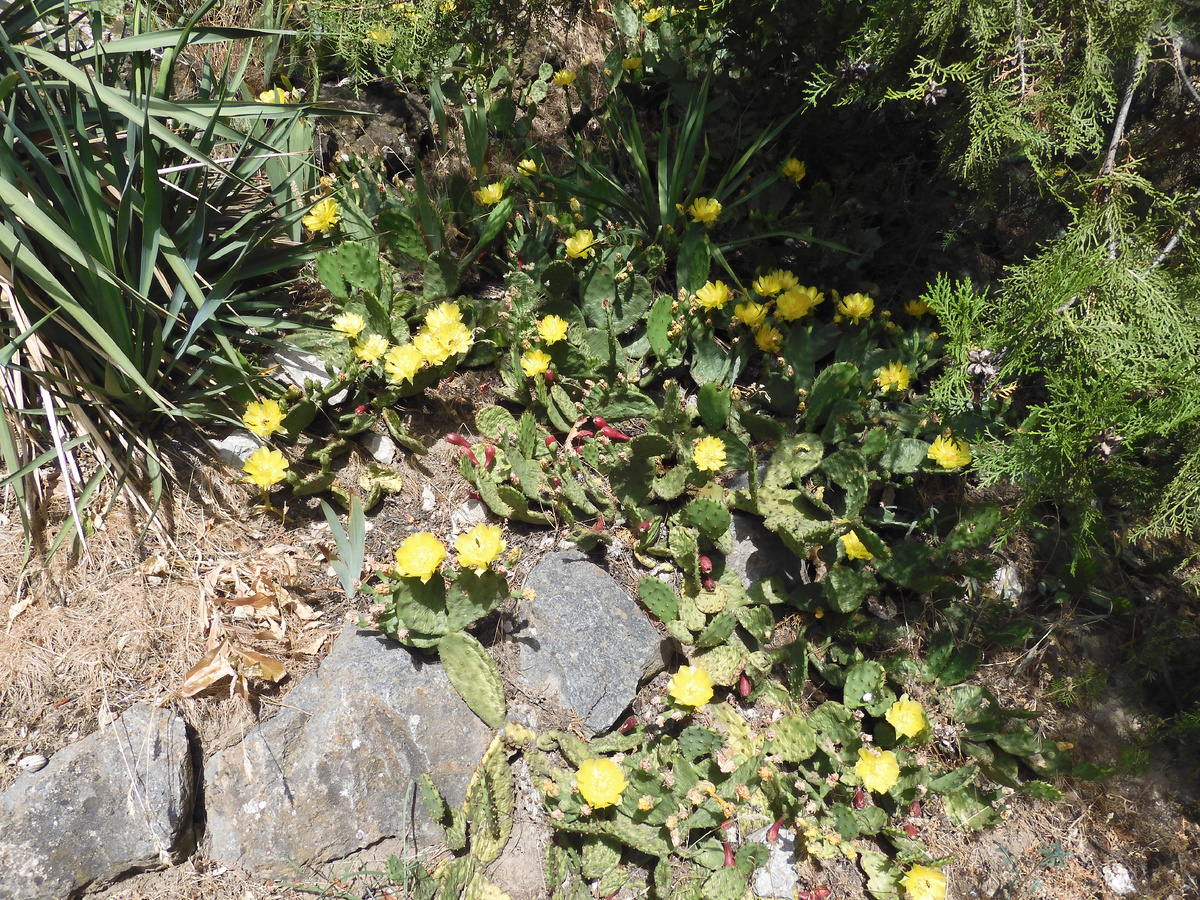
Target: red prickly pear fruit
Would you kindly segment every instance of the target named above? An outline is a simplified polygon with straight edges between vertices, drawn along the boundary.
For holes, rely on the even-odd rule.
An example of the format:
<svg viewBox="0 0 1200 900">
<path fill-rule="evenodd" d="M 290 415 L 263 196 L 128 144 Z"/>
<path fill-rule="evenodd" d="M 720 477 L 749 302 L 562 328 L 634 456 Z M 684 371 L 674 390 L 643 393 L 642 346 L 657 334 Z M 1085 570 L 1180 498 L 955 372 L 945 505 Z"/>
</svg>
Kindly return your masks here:
<svg viewBox="0 0 1200 900">
<path fill-rule="evenodd" d="M 484 455 L 485 453 L 485 460 L 484 467 L 490 469 L 494 461 L 496 452 L 494 445 L 488 444 L 485 448 Z"/>
<path fill-rule="evenodd" d="M 865 808 L 867 804 L 866 794 L 861 786 L 856 788 L 853 802 L 855 810 L 861 810 Z"/>
<path fill-rule="evenodd" d="M 711 573 L 713 569 L 713 564 L 710 557 L 701 554 L 698 559 L 699 570 L 706 575 Z"/>
<path fill-rule="evenodd" d="M 552 449 L 558 445 L 558 438 L 554 435 L 548 435 L 545 439 L 545 443 L 548 448 Z"/>
<path fill-rule="evenodd" d="M 920 817 L 922 814 L 922 807 L 919 800 L 914 800 L 909 807 L 909 815 L 913 817 Z"/>
<path fill-rule="evenodd" d="M 748 697 L 752 690 L 752 686 L 748 677 L 743 672 L 739 677 L 739 683 L 738 687 L 739 695 L 744 698 Z"/>
<path fill-rule="evenodd" d="M 731 844 L 728 842 L 722 842 L 724 853 L 724 867 L 735 866 L 735 856 Z"/>
<path fill-rule="evenodd" d="M 594 437 L 594 431 L 584 429 L 580 429 L 575 432 L 575 439 L 578 440 Z"/>
<path fill-rule="evenodd" d="M 612 441 L 617 442 L 626 442 L 631 440 L 630 436 L 610 426 L 606 425 L 600 429 L 600 434 Z"/>
<path fill-rule="evenodd" d="M 781 817 L 771 826 L 767 833 L 766 837 L 767 843 L 774 843 L 778 838 L 780 829 L 785 819 Z"/>
<path fill-rule="evenodd" d="M 918 832 L 915 826 L 911 823 L 906 822 L 903 827 L 909 838 L 916 839 L 918 835 Z"/>
<path fill-rule="evenodd" d="M 547 369 L 544 373 L 544 377 L 545 381 L 549 384 L 553 384 L 555 377 L 555 373 L 551 370 Z"/>
<path fill-rule="evenodd" d="M 639 533 L 643 534 L 647 534 L 650 529 L 651 525 L 650 521 L 642 520 L 637 525 L 637 529 Z"/>
<path fill-rule="evenodd" d="M 606 419 L 600 416 L 595 416 L 592 421 L 594 425 L 598 428 L 605 428 L 608 424 Z"/>
<path fill-rule="evenodd" d="M 550 480 L 553 487 L 560 487 L 562 482 L 560 478 L 554 475 Z"/>
<path fill-rule="evenodd" d="M 445 435 L 445 440 L 450 444 L 469 449 L 472 445 L 464 437 L 457 433 L 452 432 Z"/>
<path fill-rule="evenodd" d="M 605 521 L 602 516 L 597 523 L 593 526 L 592 530 L 598 533 L 603 531 L 605 527 Z"/>
<path fill-rule="evenodd" d="M 638 716 L 630 716 L 624 721 L 619 730 L 621 734 L 628 734 L 634 730 L 639 724 Z"/>
<path fill-rule="evenodd" d="M 702 587 L 707 591 L 712 591 L 716 589 L 716 581 L 709 576 L 705 576 L 702 580 Z"/>
<path fill-rule="evenodd" d="M 359 406 L 355 408 L 355 415 L 365 415 L 369 412 L 369 407 L 365 404 Z"/>
</svg>

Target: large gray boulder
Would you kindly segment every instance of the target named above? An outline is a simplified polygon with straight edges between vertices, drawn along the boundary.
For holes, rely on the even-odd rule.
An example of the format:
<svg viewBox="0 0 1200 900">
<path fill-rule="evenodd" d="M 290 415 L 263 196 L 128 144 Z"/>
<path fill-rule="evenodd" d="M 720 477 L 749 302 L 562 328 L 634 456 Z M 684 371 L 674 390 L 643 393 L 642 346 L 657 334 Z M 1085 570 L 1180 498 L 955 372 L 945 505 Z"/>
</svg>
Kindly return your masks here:
<svg viewBox="0 0 1200 900">
<path fill-rule="evenodd" d="M 295 866 L 320 865 L 387 838 L 412 834 L 414 853 L 438 843 L 440 832 L 428 818 L 414 782 L 422 773 L 429 773 L 450 805 L 461 806 L 470 777 L 492 738 L 492 732 L 466 706 L 438 665 L 379 635 L 347 625 L 319 669 L 289 693 L 281 713 L 248 733 L 242 743 L 215 755 L 205 767 L 206 806 L 211 858 L 225 864 L 239 866 L 260 877 L 295 875 Z"/>
<path fill-rule="evenodd" d="M 0 796 L 0 896 L 10 900 L 55 900 L 72 896 L 92 884 L 103 885 L 128 872 L 166 867 L 191 848 L 195 780 L 184 720 L 149 703 L 138 703 L 104 729 L 57 752 L 43 770 L 22 776 Z"/>
<path fill-rule="evenodd" d="M 590 735 L 607 731 L 635 697 L 639 684 L 663 669 L 670 645 L 659 636 L 641 609 L 615 580 L 578 551 L 566 551 L 545 555 L 527 576 L 524 589 L 533 591 L 536 597 L 521 608 L 519 627 L 515 637 L 520 647 L 520 682 L 531 695 L 548 699 L 575 714 Z"/>
</svg>

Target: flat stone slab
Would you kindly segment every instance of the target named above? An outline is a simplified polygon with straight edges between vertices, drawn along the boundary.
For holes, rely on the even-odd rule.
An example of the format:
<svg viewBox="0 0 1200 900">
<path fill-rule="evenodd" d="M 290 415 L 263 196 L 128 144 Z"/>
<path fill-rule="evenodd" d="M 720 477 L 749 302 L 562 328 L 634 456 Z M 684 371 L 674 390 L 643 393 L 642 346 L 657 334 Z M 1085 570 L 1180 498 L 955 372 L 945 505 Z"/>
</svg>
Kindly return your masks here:
<svg viewBox="0 0 1200 900">
<path fill-rule="evenodd" d="M 579 551 L 547 553 L 529 574 L 524 585 L 536 598 L 522 607 L 522 626 L 515 636 L 520 646 L 520 683 L 534 696 L 550 699 L 563 708 L 574 711 L 590 735 L 609 730 L 635 697 L 639 684 L 663 669 L 666 646 L 641 609 L 610 576 Z"/>
<path fill-rule="evenodd" d="M 0 896 L 10 900 L 56 900 L 73 896 L 89 885 L 103 885 L 128 872 L 166 867 L 191 848 L 195 780 L 185 723 L 171 712 L 140 702 L 104 729 L 57 752 L 43 770 L 22 776 L 0 796 Z"/>
<path fill-rule="evenodd" d="M 393 836 L 413 835 L 413 853 L 440 843 L 441 832 L 429 819 L 413 781 L 428 772 L 450 805 L 461 806 L 469 779 L 492 738 L 492 731 L 467 708 L 435 660 L 423 658 L 376 633 L 347 625 L 319 669 L 286 695 L 283 711 L 248 733 L 242 743 L 215 755 L 205 767 L 207 825 L 211 858 L 263 877 L 295 876 L 296 866 L 319 865 Z"/>
</svg>

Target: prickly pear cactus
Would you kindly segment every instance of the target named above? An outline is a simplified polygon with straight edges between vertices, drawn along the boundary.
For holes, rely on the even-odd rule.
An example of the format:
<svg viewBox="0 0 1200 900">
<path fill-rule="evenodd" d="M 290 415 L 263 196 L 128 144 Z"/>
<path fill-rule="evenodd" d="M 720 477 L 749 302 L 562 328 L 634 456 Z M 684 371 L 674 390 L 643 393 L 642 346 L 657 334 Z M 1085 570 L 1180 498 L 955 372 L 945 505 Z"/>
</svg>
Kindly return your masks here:
<svg viewBox="0 0 1200 900">
<path fill-rule="evenodd" d="M 749 656 L 749 651 L 740 640 L 733 638 L 729 642 L 709 649 L 698 655 L 697 660 L 708 672 L 714 684 L 729 687 L 736 683 L 739 675 Z"/>
<path fill-rule="evenodd" d="M 817 751 L 816 731 L 803 717 L 792 715 L 783 718 L 774 724 L 775 739 L 772 744 L 772 752 L 778 753 L 787 761 L 793 763 L 801 762 L 811 757 Z"/>
<path fill-rule="evenodd" d="M 452 809 L 447 805 L 431 779 L 427 774 L 422 773 L 419 784 L 423 802 L 430 817 L 442 830 L 445 843 L 452 850 L 458 851 L 466 848 L 466 820 L 460 811 Z"/>
<path fill-rule="evenodd" d="M 863 661 L 856 664 L 847 671 L 844 688 L 844 704 L 850 708 L 864 708 L 872 715 L 882 715 L 895 701 L 895 695 L 886 684 L 886 676 L 882 665 L 874 661 Z"/>
<path fill-rule="evenodd" d="M 671 622 L 679 617 L 679 596 L 669 584 L 660 581 L 652 575 L 645 575 L 637 579 L 637 594 L 650 612 L 662 622 Z"/>
<path fill-rule="evenodd" d="M 445 636 L 438 645 L 440 658 L 450 681 L 472 711 L 492 728 L 499 728 L 503 723 L 506 712 L 506 706 L 502 679 L 494 661 L 476 638 L 464 632 L 455 632 Z"/>
<path fill-rule="evenodd" d="M 705 537 L 713 541 L 717 540 L 729 530 L 731 522 L 731 516 L 729 510 L 722 504 L 713 499 L 698 498 L 691 501 L 684 510 L 683 521 L 694 527 Z"/>
<path fill-rule="evenodd" d="M 704 756 L 708 756 L 724 744 L 724 738 L 719 732 L 700 726 L 691 726 L 681 731 L 678 741 L 680 751 L 688 760 L 694 760 Z"/>
<path fill-rule="evenodd" d="M 747 876 L 735 866 L 727 866 L 717 870 L 705 880 L 703 887 L 703 896 L 709 900 L 740 900 L 745 895 L 747 888 Z"/>
<path fill-rule="evenodd" d="M 470 852 L 483 866 L 499 857 L 511 834 L 515 800 L 514 779 L 506 758 L 506 753 L 502 738 L 495 737 L 474 773 L 468 787 L 464 804 L 464 815 L 470 824 Z"/>
</svg>

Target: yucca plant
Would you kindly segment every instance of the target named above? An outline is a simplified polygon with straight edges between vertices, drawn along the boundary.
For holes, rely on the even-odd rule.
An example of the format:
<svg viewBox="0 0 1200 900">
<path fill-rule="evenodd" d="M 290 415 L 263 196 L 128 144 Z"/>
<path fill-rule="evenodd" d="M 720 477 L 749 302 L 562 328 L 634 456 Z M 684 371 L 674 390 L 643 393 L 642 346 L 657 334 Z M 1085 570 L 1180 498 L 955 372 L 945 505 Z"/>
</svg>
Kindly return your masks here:
<svg viewBox="0 0 1200 900">
<path fill-rule="evenodd" d="M 267 36 L 262 30 L 196 28 L 209 3 L 178 28 L 148 32 L 149 14 L 135 14 L 133 34 L 106 41 L 92 41 L 102 25 L 63 2 L 36 0 L 0 10 L 0 308 L 7 341 L 1 351 L 4 414 L 0 445 L 28 536 L 43 489 L 37 470 L 55 463 L 70 501 L 74 533 L 84 538 L 79 509 L 110 474 L 152 519 L 165 486 L 157 429 L 170 422 L 204 420 L 221 414 L 221 394 L 249 382 L 245 340 L 269 342 L 287 325 L 275 297 L 311 251 L 297 239 L 315 176 L 308 156 L 297 153 L 310 108 L 238 100 L 245 60 L 216 73 L 206 61 L 196 100 L 170 100 L 174 65 L 186 47 Z M 93 477 L 83 481 L 71 451 L 84 442 L 100 464 Z M 51 550 L 69 533 L 64 527 Z"/>
</svg>

